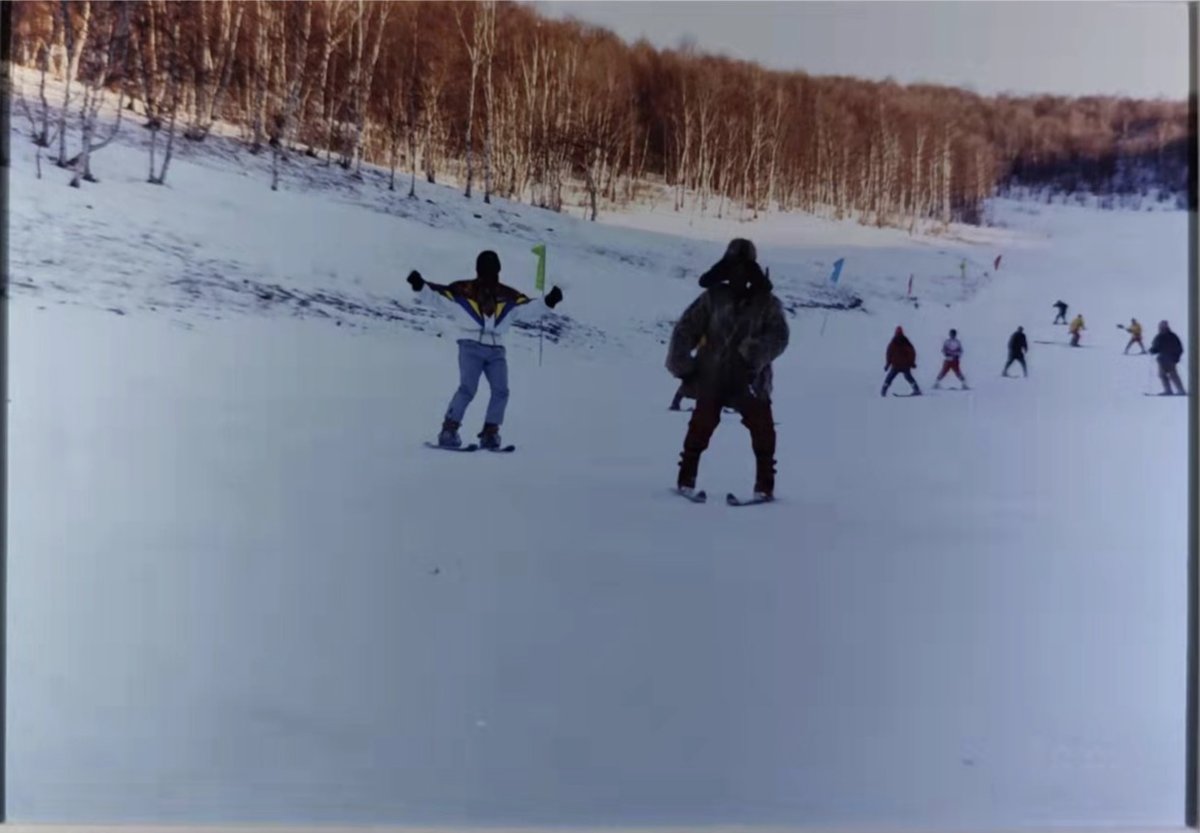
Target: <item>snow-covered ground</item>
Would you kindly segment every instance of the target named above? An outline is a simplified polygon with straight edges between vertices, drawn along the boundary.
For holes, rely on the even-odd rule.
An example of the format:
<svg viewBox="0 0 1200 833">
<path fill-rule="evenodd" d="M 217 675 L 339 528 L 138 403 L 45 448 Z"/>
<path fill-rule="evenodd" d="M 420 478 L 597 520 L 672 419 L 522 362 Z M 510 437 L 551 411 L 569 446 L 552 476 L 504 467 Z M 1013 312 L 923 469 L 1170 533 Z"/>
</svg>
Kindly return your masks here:
<svg viewBox="0 0 1200 833">
<path fill-rule="evenodd" d="M 377 171 L 360 184 L 307 158 L 291 162 L 281 192 L 268 190 L 267 163 L 229 141 L 183 146 L 164 187 L 148 186 L 138 127 L 93 160 L 101 183 L 74 190 L 53 166 L 35 179 L 33 150 L 14 116 L 10 268 L 8 814 L 14 821 L 272 821 L 483 824 L 772 824 L 982 827 L 1058 824 L 1179 825 L 1183 811 L 1187 399 L 1143 397 L 1156 387 L 1150 358 L 1124 355 L 1119 322 L 1169 319 L 1185 341 L 1187 215 L 995 201 L 997 226 L 930 237 L 786 214 L 748 225 L 647 209 L 595 223 L 418 183 L 418 201 L 385 189 Z M 670 323 L 697 293 L 695 280 L 735 234 L 751 236 L 791 312 L 792 345 L 776 366 L 780 501 L 771 507 L 692 506 L 669 494 L 687 416 L 665 410 L 676 385 L 662 367 Z M 550 280 L 566 290 L 539 357 L 537 329 L 517 330 L 510 342 L 511 403 L 503 433 L 516 455 L 455 455 L 426 450 L 457 381 L 452 330 L 402 280 L 412 267 L 437 281 L 469 276 L 479 249 L 498 250 L 507 282 L 531 290 L 535 242 L 547 243 Z M 921 385 L 929 389 L 947 328 L 959 328 L 971 391 L 880 399 L 885 347 L 897 323 L 915 340 Z M 716 494 L 750 489 L 753 465 L 745 429 L 727 416 L 701 466 L 701 485 Z M 1033 339 L 1029 379 L 1001 379 L 1006 338 L 1020 324 Z M 1050 304 L 1061 297 L 1086 316 L 1085 349 L 1069 350 Z M 836 258 L 847 258 L 839 290 L 826 285 Z M 485 384 L 464 429 L 482 422 Z M 903 298 L 911 274 L 918 303 Z"/>
</svg>

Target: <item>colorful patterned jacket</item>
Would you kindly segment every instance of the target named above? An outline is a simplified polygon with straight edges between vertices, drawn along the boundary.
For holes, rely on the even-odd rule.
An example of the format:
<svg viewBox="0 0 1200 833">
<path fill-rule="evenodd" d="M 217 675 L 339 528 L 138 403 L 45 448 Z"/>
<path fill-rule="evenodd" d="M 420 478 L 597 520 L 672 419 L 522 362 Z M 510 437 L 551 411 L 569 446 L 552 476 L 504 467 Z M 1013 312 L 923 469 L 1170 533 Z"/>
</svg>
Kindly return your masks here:
<svg viewBox="0 0 1200 833">
<path fill-rule="evenodd" d="M 503 346 L 505 332 L 517 320 L 536 320 L 546 313 L 547 306 L 513 288 L 501 283 L 488 285 L 476 279 L 456 281 L 444 286 L 425 281 L 424 286 L 440 308 L 452 314 L 458 328 L 460 340 L 467 339 L 494 346 Z"/>
</svg>

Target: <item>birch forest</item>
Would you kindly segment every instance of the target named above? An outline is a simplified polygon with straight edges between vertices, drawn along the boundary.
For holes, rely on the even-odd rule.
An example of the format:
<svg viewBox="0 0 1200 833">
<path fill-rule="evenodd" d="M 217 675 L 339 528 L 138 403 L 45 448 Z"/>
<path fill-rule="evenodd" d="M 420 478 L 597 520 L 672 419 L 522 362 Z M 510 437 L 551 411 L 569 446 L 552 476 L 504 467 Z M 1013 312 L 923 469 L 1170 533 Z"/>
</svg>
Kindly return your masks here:
<svg viewBox="0 0 1200 833">
<path fill-rule="evenodd" d="M 691 44 L 668 50 L 624 42 L 608 31 L 578 22 L 544 19 L 529 6 L 508 2 L 387 2 L 383 0 L 207 0 L 26 0 L 13 4 L 9 56 L 41 80 L 14 95 L 11 120 L 43 150 L 46 163 L 70 169 L 74 186 L 101 178 L 101 151 L 122 131 L 148 132 L 147 182 L 162 184 L 179 143 L 205 143 L 218 131 L 271 158 L 274 189 L 290 159 L 301 154 L 361 179 L 364 164 L 385 170 L 389 187 L 416 196 L 422 183 L 450 183 L 471 199 L 505 198 L 555 210 L 582 210 L 590 217 L 653 194 L 677 209 L 750 219 L 767 212 L 810 212 L 884 226 L 983 221 L 983 199 L 1019 187 L 1047 194 L 1154 195 L 1186 205 L 1189 129 L 1188 102 L 1093 98 L 983 96 L 951 87 L 891 83 L 767 70 L 752 62 L 712 56 Z"/>
</svg>

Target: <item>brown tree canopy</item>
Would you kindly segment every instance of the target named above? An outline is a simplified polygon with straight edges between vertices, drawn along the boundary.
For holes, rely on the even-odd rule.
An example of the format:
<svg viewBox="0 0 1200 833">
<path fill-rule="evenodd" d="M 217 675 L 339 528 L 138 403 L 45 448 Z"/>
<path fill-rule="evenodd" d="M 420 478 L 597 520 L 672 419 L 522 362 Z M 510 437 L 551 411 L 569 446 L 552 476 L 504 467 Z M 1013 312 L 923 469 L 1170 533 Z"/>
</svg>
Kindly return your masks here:
<svg viewBox="0 0 1200 833">
<path fill-rule="evenodd" d="M 378 0 L 224 0 L 181 4 L 159 0 L 31 0 L 14 6 L 13 57 L 21 63 L 87 84 L 118 88 L 139 101 L 149 122 L 178 121 L 184 139 L 203 142 L 217 119 L 238 127 L 251 147 L 305 152 L 355 173 L 363 162 L 411 169 L 432 183 L 444 170 L 484 192 L 560 210 L 571 199 L 597 209 L 631 199 L 646 185 L 668 186 L 678 209 L 690 202 L 715 213 L 801 210 L 860 217 L 865 222 L 903 226 L 917 220 L 980 222 L 983 199 L 1005 189 L 1023 187 L 1067 193 L 1184 195 L 1187 191 L 1189 125 L 1187 102 L 1100 97 L 982 96 L 961 89 L 771 71 L 750 62 L 702 54 L 692 45 L 669 51 L 623 42 L 610 32 L 574 21 L 545 20 L 529 7 L 506 1 L 395 3 Z M 130 22 L 127 48 L 115 51 L 108 42 L 119 7 Z"/>
</svg>

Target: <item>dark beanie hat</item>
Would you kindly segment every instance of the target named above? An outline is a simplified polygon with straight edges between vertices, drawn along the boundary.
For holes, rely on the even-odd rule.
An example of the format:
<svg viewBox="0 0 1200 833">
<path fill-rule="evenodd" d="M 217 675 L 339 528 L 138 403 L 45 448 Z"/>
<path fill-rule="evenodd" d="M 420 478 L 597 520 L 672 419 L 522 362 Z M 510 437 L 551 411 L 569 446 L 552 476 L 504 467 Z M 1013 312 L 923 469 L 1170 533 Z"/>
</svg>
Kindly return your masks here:
<svg viewBox="0 0 1200 833">
<path fill-rule="evenodd" d="M 494 276 L 498 275 L 501 270 L 501 266 L 499 257 L 494 251 L 488 250 L 484 250 L 478 256 L 476 262 L 476 273 L 479 275 Z"/>
</svg>

